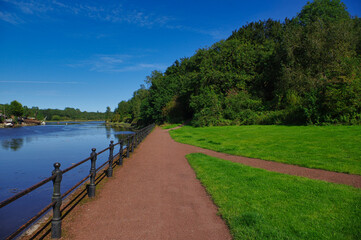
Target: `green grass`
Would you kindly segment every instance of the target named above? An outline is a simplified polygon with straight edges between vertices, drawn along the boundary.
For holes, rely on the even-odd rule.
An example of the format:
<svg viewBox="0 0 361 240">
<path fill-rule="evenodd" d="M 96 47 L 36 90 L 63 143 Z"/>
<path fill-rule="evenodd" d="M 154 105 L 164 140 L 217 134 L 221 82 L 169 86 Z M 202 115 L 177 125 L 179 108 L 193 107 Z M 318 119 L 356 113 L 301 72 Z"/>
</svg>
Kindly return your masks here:
<svg viewBox="0 0 361 240">
<path fill-rule="evenodd" d="M 297 165 L 311 168 L 315 168 L 361 175 L 361 126 L 275 126 L 277 125 L 265 126 L 254 125 L 252 126 L 234 126 L 197 128 L 186 126 L 170 132 L 172 138 L 179 142 L 194 145 L 200 147 L 230 154 L 262 159 Z"/>
<path fill-rule="evenodd" d="M 164 124 L 162 127 L 162 129 L 169 129 L 174 128 L 182 124 Z"/>
<path fill-rule="evenodd" d="M 219 208 L 219 212 L 228 225 L 235 240 L 240 239 L 320 239 L 361 239 L 361 190 L 349 186 L 330 183 L 258 169 L 197 153 L 187 155 L 188 161 L 196 173 L 197 177 L 205 187 L 215 203 Z"/>
</svg>

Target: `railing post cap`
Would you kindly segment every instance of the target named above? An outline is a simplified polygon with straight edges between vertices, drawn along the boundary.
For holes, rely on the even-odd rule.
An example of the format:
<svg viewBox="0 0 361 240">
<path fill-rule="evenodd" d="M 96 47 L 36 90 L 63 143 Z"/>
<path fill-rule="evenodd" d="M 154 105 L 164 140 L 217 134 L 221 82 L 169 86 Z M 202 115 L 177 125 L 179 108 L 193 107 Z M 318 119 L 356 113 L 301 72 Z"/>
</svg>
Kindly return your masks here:
<svg viewBox="0 0 361 240">
<path fill-rule="evenodd" d="M 92 148 L 92 151 L 95 152 L 96 150 L 96 148 Z"/>
<path fill-rule="evenodd" d="M 54 168 L 59 169 L 61 165 L 59 162 L 55 162 L 57 163 L 54 163 L 53 167 L 54 165 Z"/>
<path fill-rule="evenodd" d="M 109 142 L 112 144 L 115 142 L 112 140 Z"/>
</svg>

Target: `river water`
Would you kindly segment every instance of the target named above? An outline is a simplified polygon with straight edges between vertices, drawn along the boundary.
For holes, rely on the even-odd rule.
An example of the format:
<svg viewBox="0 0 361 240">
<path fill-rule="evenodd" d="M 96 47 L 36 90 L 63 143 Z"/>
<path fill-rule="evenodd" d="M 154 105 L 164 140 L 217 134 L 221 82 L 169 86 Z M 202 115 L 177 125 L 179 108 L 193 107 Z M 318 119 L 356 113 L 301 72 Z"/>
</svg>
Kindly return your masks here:
<svg viewBox="0 0 361 240">
<path fill-rule="evenodd" d="M 114 140 L 115 143 L 126 134 L 133 133 L 124 129 L 106 126 L 101 122 L 85 122 L 79 123 L 71 122 L 63 123 L 50 123 L 44 126 L 25 127 L 9 129 L 0 129 L 0 202 L 50 176 L 55 162 L 61 163 L 61 169 L 64 169 L 90 156 L 91 148 L 96 148 L 97 152 L 109 146 L 110 140 Z M 44 207 L 51 202 L 52 188 L 52 181 L 39 188 L 31 193 L 0 209 L 0 239 L 3 239 L 10 234 L 27 221 Z M 67 173 L 63 177 L 61 188 L 63 193 L 88 174 L 90 169 L 90 160 Z M 108 159 L 108 151 L 98 156 L 97 163 L 98 167 Z M 118 145 L 113 152 L 115 153 L 119 152 Z"/>
</svg>

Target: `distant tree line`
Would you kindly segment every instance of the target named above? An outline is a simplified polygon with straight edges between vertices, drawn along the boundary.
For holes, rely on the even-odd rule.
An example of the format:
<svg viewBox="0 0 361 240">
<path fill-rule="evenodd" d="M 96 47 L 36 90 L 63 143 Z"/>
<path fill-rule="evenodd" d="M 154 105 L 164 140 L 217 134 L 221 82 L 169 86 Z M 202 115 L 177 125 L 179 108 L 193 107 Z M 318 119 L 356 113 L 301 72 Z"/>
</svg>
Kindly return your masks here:
<svg viewBox="0 0 361 240">
<path fill-rule="evenodd" d="M 81 111 L 77 109 L 67 107 L 63 110 L 55 109 L 40 109 L 37 107 L 32 107 L 30 108 L 26 106 L 22 106 L 22 104 L 15 100 L 8 104 L 0 104 L 0 111 L 7 116 L 24 117 L 35 118 L 42 121 L 45 117 L 49 120 L 59 121 L 64 120 L 106 120 L 106 113 L 98 112 L 93 112 Z"/>
<path fill-rule="evenodd" d="M 178 122 L 188 120 L 196 126 L 247 124 L 356 124 L 361 123 L 361 18 L 351 17 L 344 4 L 338 0 L 315 0 L 306 4 L 298 15 L 291 19 L 286 19 L 282 22 L 271 20 L 252 22 L 233 32 L 229 38 L 218 42 L 210 47 L 200 49 L 192 56 L 177 60 L 163 72 L 153 71 L 146 81 L 147 87 L 143 86 L 135 92 L 130 100 L 120 102 L 114 112 L 112 120 L 142 125 L 153 122 Z"/>
</svg>

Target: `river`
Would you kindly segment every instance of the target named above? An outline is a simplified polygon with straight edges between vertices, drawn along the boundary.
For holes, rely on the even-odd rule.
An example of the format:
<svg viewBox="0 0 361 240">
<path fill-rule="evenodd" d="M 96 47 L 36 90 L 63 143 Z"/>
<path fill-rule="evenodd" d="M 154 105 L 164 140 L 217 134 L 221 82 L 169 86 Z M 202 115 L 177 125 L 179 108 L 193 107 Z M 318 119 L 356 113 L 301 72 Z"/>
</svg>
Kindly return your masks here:
<svg viewBox="0 0 361 240">
<path fill-rule="evenodd" d="M 105 126 L 104 122 L 62 122 L 60 123 L 49 123 L 44 126 L 38 126 L 4 129 L 0 129 L 0 202 L 50 176 L 55 162 L 61 163 L 61 169 L 64 169 L 88 157 L 91 152 L 91 148 L 96 148 L 98 151 L 108 147 L 111 139 L 116 143 L 123 135 L 133 133 L 124 129 Z M 10 234 L 27 221 L 44 207 L 51 202 L 52 186 L 51 182 L 39 188 L 31 193 L 0 209 L 0 239 L 3 239 Z M 90 169 L 90 161 L 79 166 L 63 176 L 61 191 L 63 193 L 77 182 L 87 175 Z M 108 159 L 108 152 L 98 156 L 97 165 L 98 166 Z M 117 146 L 114 151 L 116 154 L 119 150 Z"/>
</svg>

